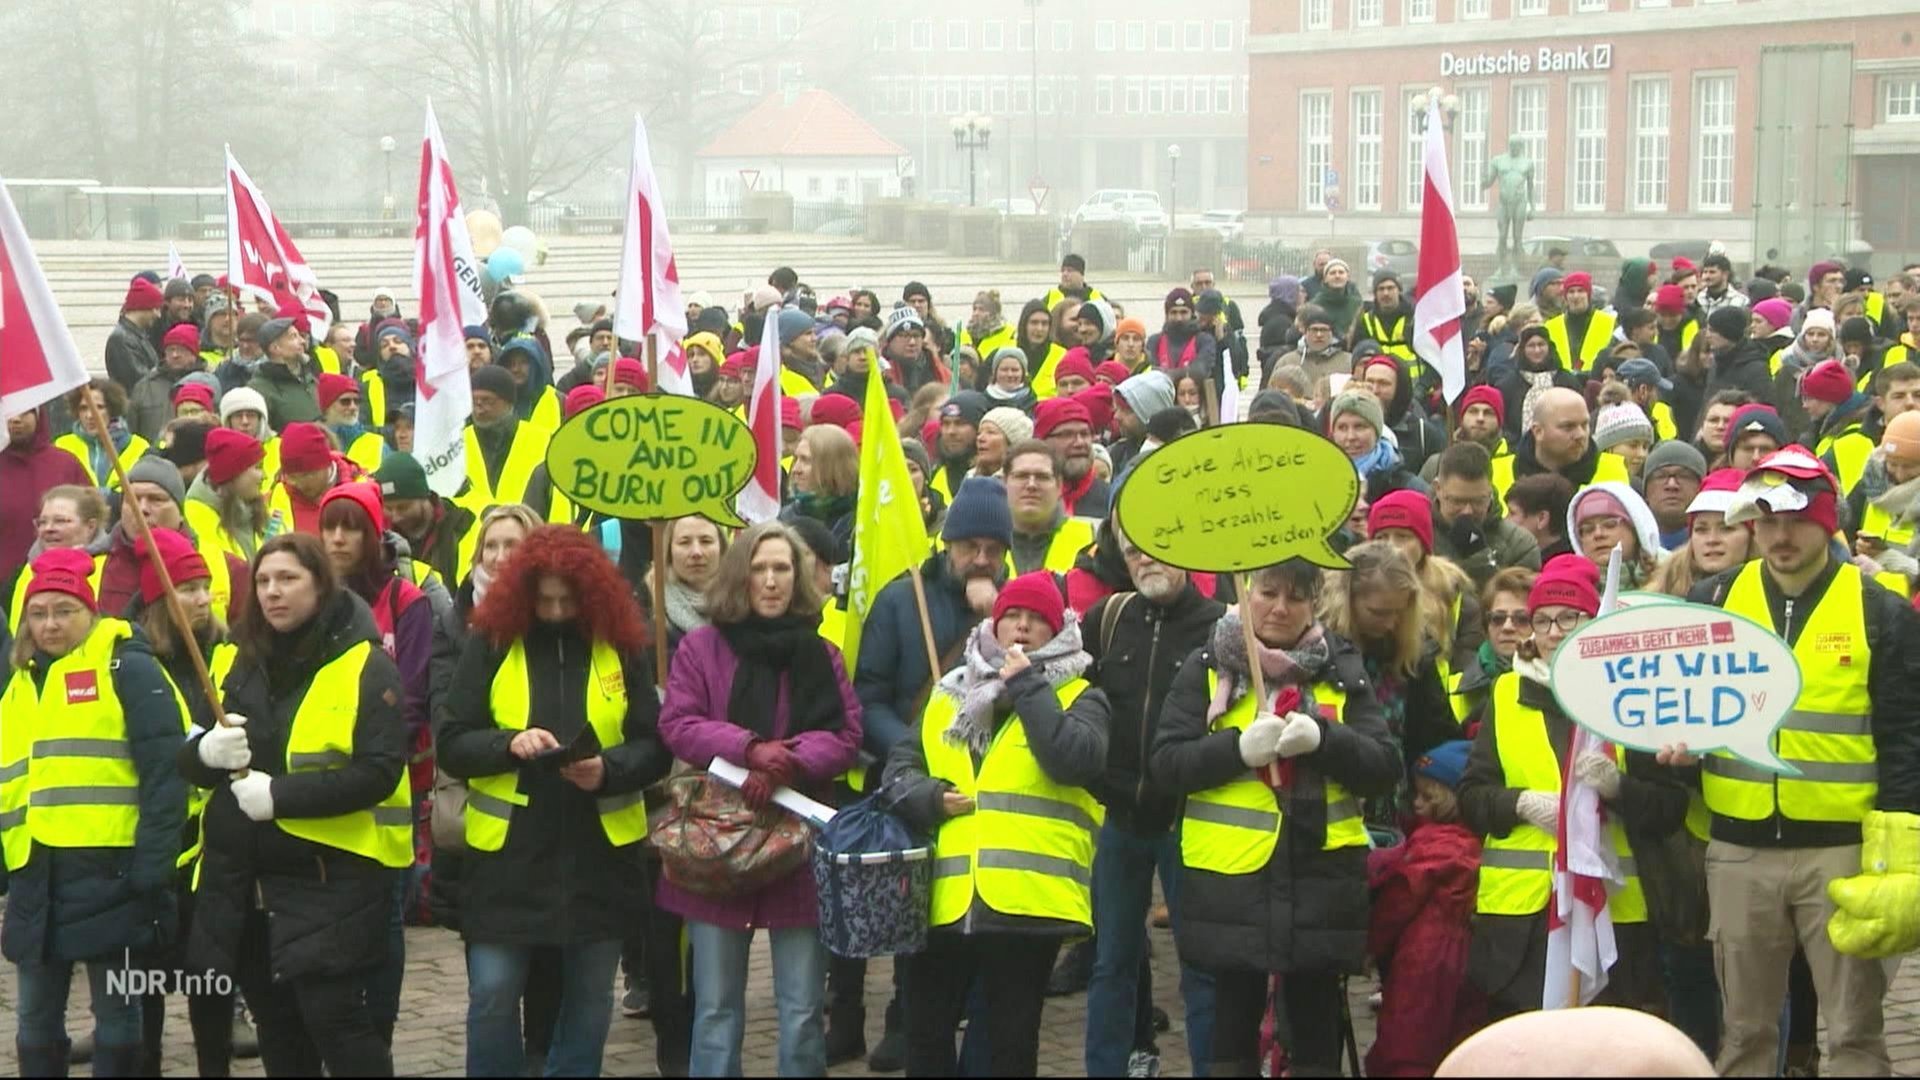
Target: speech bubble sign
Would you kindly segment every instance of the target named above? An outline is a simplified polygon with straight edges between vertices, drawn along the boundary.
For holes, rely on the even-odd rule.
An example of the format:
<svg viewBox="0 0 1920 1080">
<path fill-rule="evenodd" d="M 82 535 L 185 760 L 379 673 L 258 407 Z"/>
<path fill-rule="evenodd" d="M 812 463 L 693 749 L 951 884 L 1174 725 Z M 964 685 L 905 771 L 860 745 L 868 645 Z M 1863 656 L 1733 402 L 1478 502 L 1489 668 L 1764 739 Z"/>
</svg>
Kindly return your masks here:
<svg viewBox="0 0 1920 1080">
<path fill-rule="evenodd" d="M 1714 606 L 1675 602 L 1628 606 L 1584 625 L 1564 640 L 1551 659 L 1551 688 L 1567 716 L 1600 737 L 1626 747 L 1651 753 L 1681 742 L 1697 755 L 1720 749 L 1756 767 L 1784 775 L 1799 775 L 1799 770 L 1779 759 L 1772 749 L 1772 734 L 1796 706 L 1802 675 L 1794 652 L 1770 628 Z"/>
<path fill-rule="evenodd" d="M 1263 568 L 1296 556 L 1330 569 L 1346 569 L 1350 564 L 1329 546 L 1328 538 L 1342 526 L 1360 496 L 1360 482 L 1354 466 L 1337 445 L 1310 430 L 1264 423 L 1236 423 L 1193 432 L 1151 452 L 1130 472 L 1114 504 L 1130 541 L 1165 565 L 1202 572 L 1231 573 Z"/>
<path fill-rule="evenodd" d="M 712 403 L 680 395 L 650 394 L 616 398 L 589 407 L 562 424 L 549 441 L 546 460 L 552 486 L 579 506 L 623 520 L 662 520 L 697 514 L 722 525 L 738 528 L 746 526 L 733 510 L 732 499 L 752 477 L 757 454 L 751 431 L 737 416 Z"/>
</svg>

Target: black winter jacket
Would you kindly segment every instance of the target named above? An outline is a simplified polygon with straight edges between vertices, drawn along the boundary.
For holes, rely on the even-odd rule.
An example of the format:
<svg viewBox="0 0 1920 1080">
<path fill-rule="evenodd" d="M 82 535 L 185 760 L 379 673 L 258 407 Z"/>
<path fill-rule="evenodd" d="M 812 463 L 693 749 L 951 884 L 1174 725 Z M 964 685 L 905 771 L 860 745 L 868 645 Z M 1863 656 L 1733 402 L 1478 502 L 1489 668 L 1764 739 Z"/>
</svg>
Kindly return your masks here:
<svg viewBox="0 0 1920 1080">
<path fill-rule="evenodd" d="M 159 364 L 158 352 L 150 335 L 122 315 L 109 337 L 105 351 L 105 364 L 109 377 L 130 393 L 142 378 L 157 368 Z"/>
<path fill-rule="evenodd" d="M 257 906 L 269 915 L 271 966 L 276 980 L 360 972 L 385 960 L 394 871 L 367 857 L 292 836 L 277 823 L 286 819 L 331 817 L 376 806 L 395 789 L 407 765 L 407 734 L 401 712 L 403 696 L 397 668 L 380 646 L 381 636 L 365 603 L 347 590 L 338 590 L 305 627 L 291 635 L 276 635 L 269 655 L 250 664 L 242 657 L 222 687 L 225 711 L 245 716 L 253 769 L 272 775 L 273 821 L 254 822 L 241 811 L 230 790 L 228 774 L 208 768 L 199 758 L 198 736 L 181 745 L 176 761 L 189 782 L 213 790 L 204 814 L 205 841 L 195 917 L 188 945 L 189 966 L 234 975 L 245 918 Z M 293 721 L 319 669 L 362 641 L 373 645 L 361 674 L 350 764 L 287 776 L 284 764 Z"/>
<path fill-rule="evenodd" d="M 1920 617 L 1906 600 L 1867 577 L 1863 597 L 1865 631 L 1872 658 L 1868 676 L 1872 731 L 1878 768 L 1877 810 L 1920 814 Z M 1842 846 L 1861 843 L 1860 827 L 1854 823 L 1820 823 L 1788 820 L 1776 814 L 1767 820 L 1749 822 L 1712 815 L 1711 838 L 1750 847 L 1785 848 Z M 1830 556 L 1826 570 L 1797 598 L 1788 599 L 1779 590 L 1766 566 L 1761 568 L 1761 580 L 1774 631 L 1792 646 L 1805 626 L 1805 615 L 1818 605 L 1840 569 Z M 1687 597 L 1690 602 L 1723 606 L 1740 567 L 1698 583 Z"/>
<path fill-rule="evenodd" d="M 1206 644 L 1226 605 L 1202 595 L 1189 579 L 1182 591 L 1164 607 L 1135 592 L 1120 592 L 1095 603 L 1082 625 L 1094 664 L 1087 677 L 1107 694 L 1112 710 L 1106 770 L 1090 790 L 1106 806 L 1108 823 L 1145 835 L 1163 833 L 1178 819 L 1179 799 L 1149 781 L 1146 761 L 1168 692 L 1189 655 Z M 1105 630 L 1109 620 L 1113 623 L 1110 640 Z"/>
<path fill-rule="evenodd" d="M 496 725 L 489 702 L 493 680 L 507 652 L 477 635 L 468 637 L 447 696 L 437 703 L 434 722 L 438 767 L 456 780 L 513 772 L 528 804 L 517 807 L 503 847 L 498 852 L 467 851 L 461 860 L 461 934 L 469 941 L 515 945 L 570 945 L 625 938 L 634 928 L 632 905 L 645 893 L 640 844 L 614 848 L 601 826 L 597 799 L 637 792 L 665 776 L 673 762 L 657 735 L 658 700 L 650 666 L 642 655 L 621 658 L 628 702 L 621 745 L 601 749 L 605 777 L 597 792 L 582 791 L 550 765 L 520 761 L 508 749 L 517 731 Z M 524 641 L 530 687 L 530 721 L 567 745 L 587 727 L 584 691 L 609 673 L 592 670 L 591 643 L 575 624 L 533 623 Z"/>
<path fill-rule="evenodd" d="M 868 613 L 863 629 L 853 682 L 862 706 L 863 756 L 884 762 L 895 743 L 906 737 L 917 722 L 932 680 L 942 673 L 929 673 L 912 581 L 904 575 L 883 587 Z M 952 575 L 945 553 L 930 557 L 922 566 L 923 585 L 937 653 L 944 660 L 951 652 L 956 663 L 959 658 L 957 646 L 979 620 L 967 603 L 964 582 Z"/>
<path fill-rule="evenodd" d="M 1182 959 L 1206 971 L 1308 972 L 1358 972 L 1365 958 L 1369 910 L 1365 847 L 1324 850 L 1324 801 L 1289 798 L 1282 809 L 1282 833 L 1268 865 L 1249 874 L 1231 875 L 1186 868 L 1175 936 Z M 1323 722 L 1320 748 L 1296 759 L 1295 792 L 1303 787 L 1302 769 L 1342 784 L 1356 799 L 1391 793 L 1405 772 L 1356 647 L 1329 632 L 1331 656 L 1327 679 L 1347 694 L 1340 723 Z M 1216 663 L 1209 649 L 1198 649 L 1186 660 L 1169 693 L 1151 751 L 1150 775 L 1166 791 L 1181 796 L 1218 787 L 1247 774 L 1234 730 L 1213 731 L 1208 719 L 1208 672 Z"/>
<path fill-rule="evenodd" d="M 1770 355 L 1764 342 L 1746 340 L 1728 349 L 1715 353 L 1699 400 L 1707 403 L 1722 390 L 1737 389 L 1745 391 L 1757 402 L 1779 406 L 1769 368 Z"/>
<path fill-rule="evenodd" d="M 120 957 L 123 949 L 143 950 L 169 945 L 178 927 L 172 885 L 186 808 L 186 788 L 171 764 L 184 726 L 178 703 L 143 637 L 137 631 L 114 651 L 113 687 L 124 710 L 128 742 L 138 780 L 139 815 L 132 847 L 49 848 L 34 842 L 25 865 L 9 873 L 0 865 L 0 892 L 6 895 L 5 917 L 0 922 L 0 952 L 14 964 L 68 963 Z M 37 652 L 26 670 L 9 672 L 10 678 L 31 678 L 42 694 L 52 657 Z M 27 722 L 27 718 L 8 717 L 6 723 Z"/>
</svg>

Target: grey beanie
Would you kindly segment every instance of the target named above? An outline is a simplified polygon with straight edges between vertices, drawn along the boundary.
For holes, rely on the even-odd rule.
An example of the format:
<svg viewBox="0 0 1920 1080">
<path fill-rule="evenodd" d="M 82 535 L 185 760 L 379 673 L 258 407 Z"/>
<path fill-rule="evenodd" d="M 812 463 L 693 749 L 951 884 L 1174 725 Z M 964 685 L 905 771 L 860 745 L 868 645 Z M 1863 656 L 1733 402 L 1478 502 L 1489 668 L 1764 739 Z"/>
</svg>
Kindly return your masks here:
<svg viewBox="0 0 1920 1080">
<path fill-rule="evenodd" d="M 1709 468 L 1702 453 L 1689 442 L 1678 439 L 1660 441 L 1649 453 L 1643 464 L 1642 477 L 1651 477 L 1661 469 L 1674 466 L 1682 467 L 1693 473 L 1697 480 L 1704 480 Z"/>
<path fill-rule="evenodd" d="M 148 483 L 162 487 L 177 505 L 184 506 L 186 489 L 178 469 L 173 463 L 156 454 L 142 456 L 128 471 L 128 483 Z"/>
<path fill-rule="evenodd" d="M 1328 407 L 1327 420 L 1329 430 L 1340 414 L 1350 412 L 1360 416 L 1371 424 L 1378 436 L 1383 430 L 1385 425 L 1383 409 L 1378 399 L 1368 390 L 1349 390 L 1338 395 Z"/>
<path fill-rule="evenodd" d="M 1150 370 L 1127 378 L 1115 387 L 1115 392 L 1143 423 L 1164 410 L 1176 407 L 1177 397 L 1173 383 L 1165 373 L 1157 370 Z"/>
</svg>

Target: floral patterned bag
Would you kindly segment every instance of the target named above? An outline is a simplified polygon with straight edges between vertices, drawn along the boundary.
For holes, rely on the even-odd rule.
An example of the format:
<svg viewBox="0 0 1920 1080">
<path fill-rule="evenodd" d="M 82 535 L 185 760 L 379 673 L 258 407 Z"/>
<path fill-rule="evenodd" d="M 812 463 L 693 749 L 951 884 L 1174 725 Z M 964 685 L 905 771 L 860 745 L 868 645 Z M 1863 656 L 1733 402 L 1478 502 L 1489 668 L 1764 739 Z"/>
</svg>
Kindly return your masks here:
<svg viewBox="0 0 1920 1080">
<path fill-rule="evenodd" d="M 807 864 L 812 843 L 811 826 L 798 816 L 772 803 L 758 811 L 748 808 L 739 790 L 703 772 L 688 772 L 665 781 L 668 808 L 658 827 L 649 833 L 649 842 L 659 851 L 667 880 L 679 887 L 703 896 L 722 898 L 751 895 Z"/>
</svg>

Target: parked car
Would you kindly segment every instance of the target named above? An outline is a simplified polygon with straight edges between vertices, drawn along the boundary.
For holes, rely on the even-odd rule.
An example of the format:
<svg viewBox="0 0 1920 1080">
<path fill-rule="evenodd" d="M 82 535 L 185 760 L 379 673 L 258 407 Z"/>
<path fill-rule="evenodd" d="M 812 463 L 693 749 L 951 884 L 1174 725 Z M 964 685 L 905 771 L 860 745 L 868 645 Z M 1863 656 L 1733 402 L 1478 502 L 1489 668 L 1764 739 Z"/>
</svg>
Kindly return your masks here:
<svg viewBox="0 0 1920 1080">
<path fill-rule="evenodd" d="M 1365 258 L 1365 272 L 1368 277 L 1383 270 L 1391 271 L 1404 279 L 1410 279 L 1418 270 L 1418 246 L 1411 241 L 1402 239 L 1385 239 L 1369 242 Z M 1361 287 L 1363 291 L 1369 288 L 1369 283 L 1362 281 Z"/>
<path fill-rule="evenodd" d="M 994 199 L 988 204 L 989 208 L 996 210 L 1004 216 L 1032 216 L 1040 214 L 1040 209 L 1031 198 Z"/>
<path fill-rule="evenodd" d="M 1153 191 L 1142 189 L 1099 189 L 1094 192 L 1076 209 L 1071 217 L 1071 224 L 1076 225 L 1091 221 L 1109 221 L 1122 219 L 1120 205 L 1135 199 L 1150 200 L 1157 209 L 1160 204 L 1159 194 Z"/>
<path fill-rule="evenodd" d="M 1621 254 L 1614 242 L 1608 239 L 1591 237 L 1537 236 L 1524 239 L 1523 248 L 1529 256 L 1544 262 L 1550 248 L 1558 247 L 1568 251 L 1570 259 L 1578 260 L 1596 258 L 1620 259 Z"/>
<path fill-rule="evenodd" d="M 1201 215 L 1197 223 L 1198 227 L 1212 229 L 1219 233 L 1222 240 L 1230 242 L 1241 239 L 1245 232 L 1244 211 L 1224 210 L 1207 210 Z"/>
<path fill-rule="evenodd" d="M 1170 222 L 1157 197 L 1150 198 L 1134 197 L 1126 200 L 1117 207 L 1118 216 L 1139 232 L 1146 235 L 1163 236 L 1169 231 Z"/>
</svg>

